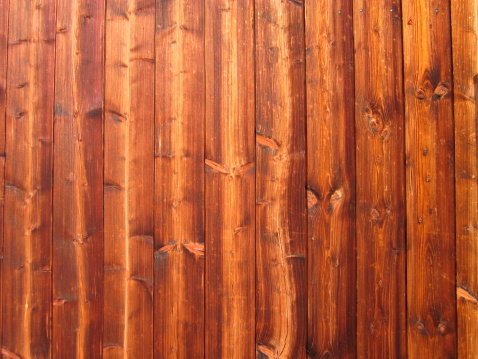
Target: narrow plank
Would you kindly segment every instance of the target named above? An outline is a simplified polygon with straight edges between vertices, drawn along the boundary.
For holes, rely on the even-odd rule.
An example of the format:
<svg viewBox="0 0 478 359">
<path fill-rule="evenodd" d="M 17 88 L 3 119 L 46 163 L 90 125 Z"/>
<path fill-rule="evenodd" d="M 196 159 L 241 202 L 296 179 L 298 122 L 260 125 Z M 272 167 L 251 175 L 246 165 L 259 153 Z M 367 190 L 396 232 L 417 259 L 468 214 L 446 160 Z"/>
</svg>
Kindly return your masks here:
<svg viewBox="0 0 478 359">
<path fill-rule="evenodd" d="M 26 358 L 48 358 L 50 354 L 51 294 L 51 237 L 53 118 L 55 48 L 55 0 L 44 1 L 40 6 L 27 0 L 10 1 L 8 53 L 6 136 L 5 191 L 4 246 L 3 281 L 3 334 L 2 355 Z"/>
<path fill-rule="evenodd" d="M 99 358 L 102 352 L 103 300 L 103 144 L 103 104 L 104 30 L 105 10 L 103 1 L 57 1 L 57 16 L 54 137 L 53 238 L 53 303 L 52 356 L 58 358 Z"/>
<path fill-rule="evenodd" d="M 304 54 L 305 42 L 303 5 L 288 1 L 274 0 L 255 0 L 255 48 L 256 84 L 256 239 L 256 357 L 306 358 L 307 320 L 307 286 L 306 263 L 307 240 L 306 231 L 306 196 L 303 188 L 306 181 L 305 94 L 305 63 Z"/>
<path fill-rule="evenodd" d="M 2 259 L 0 262 L 0 338 L 2 338 L 3 326 L 3 304 L 2 300 L 3 294 L 3 269 L 3 245 L 4 223 L 4 202 L 5 196 L 4 178 L 5 170 L 5 145 L 6 135 L 5 131 L 6 127 L 6 98 L 7 76 L 7 54 L 8 32 L 9 0 L 0 0 L 0 8 L 4 10 L 0 14 L 0 255 Z"/>
<path fill-rule="evenodd" d="M 355 328 L 356 294 L 355 246 L 355 176 L 354 118 L 353 25 L 352 0 L 340 0 L 335 2 L 317 1 L 305 3 L 307 83 L 307 141 L 308 255 L 308 354 L 310 358 L 356 358 Z"/>
<path fill-rule="evenodd" d="M 456 193 L 457 287 L 457 300 L 458 358 L 478 358 L 478 201 L 478 155 L 477 151 L 478 113 L 477 103 L 478 83 L 478 0 L 467 0 L 459 2 L 451 1 L 452 26 L 454 95 L 455 135 L 455 179 Z"/>
<path fill-rule="evenodd" d="M 204 270 L 205 266 L 204 249 L 204 143 L 205 82 L 204 73 L 204 3 L 200 1 L 186 0 L 162 1 L 157 0 L 156 59 L 155 180 L 155 257 L 154 261 L 155 289 L 155 310 L 154 315 L 155 331 L 155 358 L 204 358 Z"/>
<path fill-rule="evenodd" d="M 155 0 L 108 0 L 106 12 L 105 103 L 104 155 L 104 323 L 103 358 L 151 358 L 153 349 L 153 202 L 154 162 L 153 136 L 154 126 L 154 56 Z"/>
<path fill-rule="evenodd" d="M 205 9 L 206 97 L 205 159 L 206 257 L 206 358 L 253 358 L 255 354 L 255 206 L 255 192 L 254 85 L 254 40 L 253 27 L 254 9 L 252 0 L 239 1 L 229 0 L 207 0 Z"/>
<path fill-rule="evenodd" d="M 456 358 L 455 252 L 454 152 L 451 49 L 450 28 L 450 0 L 432 1 L 425 0 L 419 1 L 403 0 L 403 19 L 406 120 L 407 235 L 408 251 L 407 261 L 408 355 L 413 358 Z"/>
<path fill-rule="evenodd" d="M 406 285 L 405 216 L 406 212 L 405 197 L 404 113 L 401 13 L 399 0 L 354 0 L 355 76 L 356 166 L 356 212 L 357 271 L 357 358 L 406 358 Z"/>
</svg>

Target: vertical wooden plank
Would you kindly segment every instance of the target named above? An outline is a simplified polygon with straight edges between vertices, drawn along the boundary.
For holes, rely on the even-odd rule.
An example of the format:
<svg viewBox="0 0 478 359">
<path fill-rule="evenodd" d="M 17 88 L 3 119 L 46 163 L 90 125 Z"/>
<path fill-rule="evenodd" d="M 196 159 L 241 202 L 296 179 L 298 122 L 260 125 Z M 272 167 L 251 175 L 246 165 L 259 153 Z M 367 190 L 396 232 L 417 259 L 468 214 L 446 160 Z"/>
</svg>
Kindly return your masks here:
<svg viewBox="0 0 478 359">
<path fill-rule="evenodd" d="M 308 223 L 308 354 L 310 358 L 356 358 L 355 332 L 356 326 L 355 218 L 355 175 L 354 116 L 353 27 L 352 0 L 341 0 L 335 2 L 315 1 L 305 2 L 306 28 L 307 98 L 307 145 L 308 173 L 307 177 Z"/>
<path fill-rule="evenodd" d="M 450 0 L 435 1 L 427 0 L 415 1 L 403 0 L 403 19 L 406 119 L 407 195 L 407 234 L 408 250 L 407 265 L 408 355 L 413 358 L 451 358 L 456 356 L 455 259 L 454 183 L 452 77 L 450 23 Z"/>
<path fill-rule="evenodd" d="M 404 118 L 403 101 L 401 13 L 399 0 L 354 0 L 355 74 L 356 166 L 356 196 L 357 267 L 357 358 L 402 358 L 406 356 L 405 287 L 405 213 Z"/>
<path fill-rule="evenodd" d="M 457 258 L 457 296 L 458 358 L 478 358 L 478 180 L 478 154 L 477 150 L 478 114 L 477 102 L 478 82 L 478 0 L 466 0 L 461 2 L 451 1 L 453 54 L 454 100 L 455 148 L 456 222 Z"/>
<path fill-rule="evenodd" d="M 103 149 L 103 86 L 104 28 L 105 12 L 103 1 L 57 1 L 57 16 L 55 98 L 54 150 L 53 263 L 53 358 L 99 358 L 102 352 L 103 292 Z"/>
<path fill-rule="evenodd" d="M 105 107 L 104 218 L 104 284 L 104 333 L 103 358 L 151 358 L 153 347 L 153 201 L 154 163 L 153 147 L 154 113 L 154 56 L 155 0 L 107 0 L 106 27 Z"/>
<path fill-rule="evenodd" d="M 253 1 L 206 0 L 206 21 L 205 37 L 206 55 L 206 139 L 205 148 L 206 268 L 206 358 L 253 358 L 255 350 L 255 285 L 255 166 L 254 113 L 254 70 Z"/>
<path fill-rule="evenodd" d="M 204 2 L 192 0 L 161 1 L 157 0 L 156 57 L 156 100 L 155 145 L 155 250 L 154 260 L 155 286 L 155 347 L 155 358 L 204 358 L 204 156 L 204 113 L 205 109 L 204 76 Z"/>
<path fill-rule="evenodd" d="M 6 131 L 5 196 L 3 287 L 3 333 L 2 352 L 4 356 L 28 358 L 48 358 L 50 353 L 51 293 L 51 235 L 53 115 L 55 48 L 55 0 L 44 1 L 41 5 L 26 0 L 10 1 L 8 52 L 8 71 Z"/>
<path fill-rule="evenodd" d="M 305 67 L 304 56 L 305 44 L 303 4 L 278 0 L 255 0 L 256 106 L 256 239 L 256 358 L 306 358 L 307 323 L 306 226 L 306 198 L 304 190 L 306 172 L 305 149 L 306 145 L 305 130 Z"/>
<path fill-rule="evenodd" d="M 5 131 L 6 127 L 6 109 L 7 67 L 7 54 L 8 30 L 9 0 L 0 0 L 0 9 L 2 9 L 0 16 L 0 255 L 2 259 L 0 262 L 0 338 L 2 338 L 3 328 L 3 260 L 3 252 L 4 216 L 4 199 L 5 189 L 4 185 L 5 165 L 5 145 L 6 135 Z"/>
</svg>

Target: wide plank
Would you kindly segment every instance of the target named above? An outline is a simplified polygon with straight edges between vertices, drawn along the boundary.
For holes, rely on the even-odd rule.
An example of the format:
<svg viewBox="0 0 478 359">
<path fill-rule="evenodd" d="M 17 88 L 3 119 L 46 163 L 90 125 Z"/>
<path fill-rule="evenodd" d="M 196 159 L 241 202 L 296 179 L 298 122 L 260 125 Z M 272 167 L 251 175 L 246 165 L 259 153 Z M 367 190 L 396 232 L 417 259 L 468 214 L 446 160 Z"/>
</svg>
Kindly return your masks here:
<svg viewBox="0 0 478 359">
<path fill-rule="evenodd" d="M 399 0 L 354 0 L 355 78 L 356 178 L 357 298 L 357 358 L 402 358 L 406 356 L 406 304 L 405 296 L 406 290 L 405 199 L 404 112 L 401 12 Z"/>
<path fill-rule="evenodd" d="M 155 327 L 154 350 L 155 358 L 204 358 L 204 331 L 204 271 L 205 265 L 204 242 L 204 134 L 205 104 L 204 51 L 204 1 L 182 0 L 165 1 L 157 0 L 156 5 L 156 102 L 155 135 L 155 250 L 154 258 L 155 300 L 154 323 Z"/>
<path fill-rule="evenodd" d="M 231 0 L 206 0 L 205 21 L 206 116 L 205 121 L 205 195 L 206 301 L 205 325 L 206 337 L 205 358 L 253 358 L 255 353 L 255 151 L 254 98 L 254 5 L 252 0 L 237 1 Z"/>
<path fill-rule="evenodd" d="M 306 226 L 306 194 L 304 188 L 306 177 L 306 160 L 305 115 L 304 8 L 292 2 L 277 0 L 255 0 L 256 131 L 256 310 L 256 357 L 306 358 L 307 320 L 307 293 L 306 256 L 307 247 Z"/>
<path fill-rule="evenodd" d="M 454 141 L 451 49 L 450 26 L 450 0 L 430 1 L 403 0 L 404 77 L 405 85 L 407 188 L 407 292 L 408 356 L 412 358 L 456 358 L 456 348 L 455 228 L 454 169 Z"/>
<path fill-rule="evenodd" d="M 41 6 L 26 0 L 10 2 L 9 15 L 6 136 L 5 191 L 4 246 L 3 279 L 3 337 L 2 350 L 4 356 L 13 355 L 24 358 L 46 358 L 50 357 L 51 289 L 51 239 L 53 114 L 55 50 L 55 0 L 44 1 Z"/>
<path fill-rule="evenodd" d="M 103 358 L 151 358 L 153 345 L 153 202 L 154 162 L 153 136 L 154 126 L 154 56 L 155 0 L 107 0 L 106 6 L 105 107 L 104 150 L 104 323 Z"/>
<path fill-rule="evenodd" d="M 53 235 L 53 303 L 52 356 L 56 358 L 100 358 L 102 351 L 103 329 L 103 127 L 104 33 L 105 10 L 103 1 L 80 0 L 76 1 L 58 1 L 57 5 L 54 138 Z"/>
</svg>

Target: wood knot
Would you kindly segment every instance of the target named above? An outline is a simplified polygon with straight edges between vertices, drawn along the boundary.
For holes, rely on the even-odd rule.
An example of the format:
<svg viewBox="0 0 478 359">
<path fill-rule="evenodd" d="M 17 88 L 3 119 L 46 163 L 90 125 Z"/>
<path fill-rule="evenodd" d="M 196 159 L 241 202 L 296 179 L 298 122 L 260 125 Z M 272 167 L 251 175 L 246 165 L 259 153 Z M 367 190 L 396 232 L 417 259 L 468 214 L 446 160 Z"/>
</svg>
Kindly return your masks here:
<svg viewBox="0 0 478 359">
<path fill-rule="evenodd" d="M 426 94 L 424 90 L 425 89 L 420 88 L 418 89 L 417 89 L 415 93 L 415 97 L 419 100 L 425 100 L 426 98 Z"/>
<path fill-rule="evenodd" d="M 319 202 L 317 194 L 311 189 L 307 189 L 307 204 L 309 209 L 310 209 L 316 206 L 318 203 Z"/>
<path fill-rule="evenodd" d="M 432 97 L 432 100 L 435 101 L 439 100 L 442 98 L 449 92 L 450 88 L 450 83 L 446 82 L 441 82 L 436 88 Z"/>
</svg>

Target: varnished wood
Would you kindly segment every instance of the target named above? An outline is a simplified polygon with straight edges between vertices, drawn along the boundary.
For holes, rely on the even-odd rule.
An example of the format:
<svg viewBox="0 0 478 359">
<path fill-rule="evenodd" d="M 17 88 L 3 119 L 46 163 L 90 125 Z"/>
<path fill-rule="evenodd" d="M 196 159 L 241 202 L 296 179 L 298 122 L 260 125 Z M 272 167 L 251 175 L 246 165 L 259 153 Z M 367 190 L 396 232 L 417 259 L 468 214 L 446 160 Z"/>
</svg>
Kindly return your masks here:
<svg viewBox="0 0 478 359">
<path fill-rule="evenodd" d="M 402 358 L 406 356 L 406 323 L 405 295 L 406 289 L 405 200 L 404 112 L 401 17 L 400 1 L 394 0 L 354 0 L 355 78 L 356 186 L 357 296 L 357 358 Z"/>
<path fill-rule="evenodd" d="M 111 40 L 106 41 L 105 73 L 104 194 L 104 275 L 105 281 L 103 358 L 151 358 L 153 353 L 153 210 L 154 156 L 153 150 L 154 110 L 154 52 L 155 0 L 108 0 L 106 4 L 106 37 Z"/>
<path fill-rule="evenodd" d="M 289 1 L 273 0 L 255 0 L 256 125 L 256 268 L 256 357 L 306 358 L 307 287 L 306 262 L 307 241 L 306 232 L 306 195 L 304 187 L 306 172 L 305 104 L 304 19 L 303 7 Z"/>
<path fill-rule="evenodd" d="M 2 348 L 4 356 L 12 355 L 23 358 L 46 358 L 50 357 L 51 287 L 51 238 L 53 113 L 55 53 L 55 1 L 45 1 L 40 8 L 28 0 L 10 2 L 8 38 L 8 55 L 6 131 L 5 198 L 3 287 L 3 337 Z"/>
<path fill-rule="evenodd" d="M 255 198 L 254 83 L 254 47 L 253 24 L 254 12 L 253 1 L 207 0 L 205 10 L 206 17 L 205 41 L 206 95 L 205 160 L 205 213 L 206 235 L 205 239 L 206 265 L 206 339 L 205 358 L 253 358 L 255 351 L 255 232 Z"/>
<path fill-rule="evenodd" d="M 3 326 L 3 305 L 2 301 L 3 295 L 3 273 L 2 269 L 3 265 L 3 253 L 4 215 L 4 194 L 5 148 L 6 135 L 5 131 L 6 127 L 6 106 L 7 80 L 7 54 L 8 32 L 9 0 L 0 0 L 0 9 L 3 9 L 0 13 L 0 255 L 2 259 L 0 262 L 0 338 L 2 338 Z"/>
<path fill-rule="evenodd" d="M 455 148 L 456 209 L 457 281 L 456 285 L 457 301 L 458 353 L 459 358 L 478 358 L 478 300 L 478 156 L 477 152 L 478 112 L 477 104 L 478 82 L 478 48 L 477 44 L 478 26 L 478 0 L 467 0 L 459 2 L 451 1 L 453 53 Z"/>
<path fill-rule="evenodd" d="M 455 226 L 453 126 L 453 109 L 450 25 L 450 1 L 419 1 L 403 0 L 404 73 L 406 106 L 407 216 L 407 292 L 408 356 L 414 358 L 455 358 L 457 354 L 456 347 Z"/>
<path fill-rule="evenodd" d="M 356 297 L 355 248 L 355 171 L 354 124 L 354 99 L 353 27 L 352 0 L 342 0 L 337 2 L 313 1 L 305 2 L 307 86 L 307 161 L 308 253 L 308 354 L 310 358 L 323 358 L 328 356 L 335 358 L 356 358 L 355 323 Z"/>
<path fill-rule="evenodd" d="M 102 352 L 103 330 L 103 112 L 104 32 L 105 10 L 103 1 L 59 1 L 57 3 L 55 92 L 54 155 L 53 220 L 53 283 L 52 356 L 56 358 L 99 358 Z"/>
<path fill-rule="evenodd" d="M 176 0 L 167 2 L 158 0 L 156 19 L 156 90 L 155 147 L 156 178 L 155 187 L 155 307 L 154 315 L 155 331 L 155 358 L 204 358 L 204 269 L 205 265 L 204 236 L 204 116 L 205 112 L 204 47 L 204 2 L 192 0 Z"/>
</svg>

